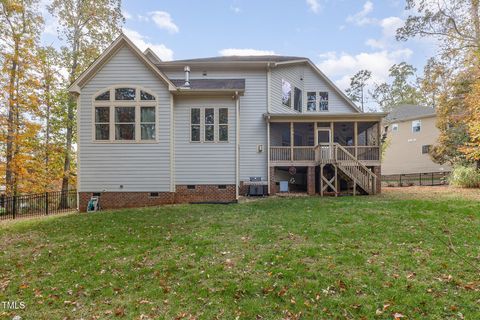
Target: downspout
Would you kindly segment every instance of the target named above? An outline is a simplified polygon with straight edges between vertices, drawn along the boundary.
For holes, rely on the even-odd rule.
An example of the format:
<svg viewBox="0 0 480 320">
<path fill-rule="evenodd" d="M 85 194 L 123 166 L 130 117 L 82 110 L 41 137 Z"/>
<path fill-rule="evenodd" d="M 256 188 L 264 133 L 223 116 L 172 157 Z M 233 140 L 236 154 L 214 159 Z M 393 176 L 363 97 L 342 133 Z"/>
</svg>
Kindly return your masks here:
<svg viewBox="0 0 480 320">
<path fill-rule="evenodd" d="M 171 193 L 176 191 L 175 182 L 175 142 L 174 135 L 175 131 L 174 106 L 174 99 L 173 94 L 170 94 L 170 189 Z"/>
<path fill-rule="evenodd" d="M 269 195 L 271 191 L 270 188 L 270 178 L 271 180 L 270 173 L 270 124 L 269 117 L 267 117 L 267 187 L 268 193 Z M 267 113 L 270 114 L 271 108 L 270 86 L 271 80 L 271 72 L 270 63 L 268 63 L 267 66 Z"/>
<path fill-rule="evenodd" d="M 235 190 L 236 194 L 235 196 L 237 201 L 239 198 L 239 180 L 240 150 L 240 109 L 239 111 L 240 105 L 239 96 L 238 92 L 235 92 L 235 99 L 236 121 L 236 137 L 235 141 L 236 147 L 235 145 L 236 160 L 235 181 L 235 186 L 236 184 Z"/>
</svg>

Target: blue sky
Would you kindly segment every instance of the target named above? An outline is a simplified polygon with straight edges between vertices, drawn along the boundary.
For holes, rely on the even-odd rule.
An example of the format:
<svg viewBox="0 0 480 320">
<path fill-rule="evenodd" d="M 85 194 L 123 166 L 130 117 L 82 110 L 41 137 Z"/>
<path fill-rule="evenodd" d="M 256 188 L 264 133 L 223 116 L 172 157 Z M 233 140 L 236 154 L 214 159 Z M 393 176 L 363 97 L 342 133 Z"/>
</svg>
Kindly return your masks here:
<svg viewBox="0 0 480 320">
<path fill-rule="evenodd" d="M 344 90 L 348 85 L 349 79 L 356 71 L 365 68 L 373 72 L 373 81 L 378 83 L 386 79 L 389 67 L 394 63 L 406 61 L 417 67 L 420 72 L 426 60 L 434 53 L 434 43 L 424 40 L 412 40 L 401 43 L 395 41 L 394 36 L 396 28 L 402 25 L 405 18 L 404 1 L 398 0 L 220 0 L 185 1 L 175 0 L 151 1 L 147 0 L 122 0 L 123 10 L 126 20 L 124 31 L 142 50 L 150 46 L 163 60 L 213 56 L 229 54 L 274 54 L 304 56 L 308 57 L 316 64 Z M 53 33 L 51 28 L 46 33 Z"/>
</svg>

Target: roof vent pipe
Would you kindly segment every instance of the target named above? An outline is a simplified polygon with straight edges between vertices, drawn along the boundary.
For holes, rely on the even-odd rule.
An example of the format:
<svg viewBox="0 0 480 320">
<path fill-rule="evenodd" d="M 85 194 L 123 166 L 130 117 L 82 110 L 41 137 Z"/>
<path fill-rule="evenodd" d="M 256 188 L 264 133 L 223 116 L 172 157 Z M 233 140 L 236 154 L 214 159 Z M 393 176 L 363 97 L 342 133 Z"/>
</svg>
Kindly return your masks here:
<svg viewBox="0 0 480 320">
<path fill-rule="evenodd" d="M 186 87 L 190 87 L 190 68 L 189 66 L 185 66 L 184 68 L 185 74 L 185 82 L 184 86 Z"/>
</svg>

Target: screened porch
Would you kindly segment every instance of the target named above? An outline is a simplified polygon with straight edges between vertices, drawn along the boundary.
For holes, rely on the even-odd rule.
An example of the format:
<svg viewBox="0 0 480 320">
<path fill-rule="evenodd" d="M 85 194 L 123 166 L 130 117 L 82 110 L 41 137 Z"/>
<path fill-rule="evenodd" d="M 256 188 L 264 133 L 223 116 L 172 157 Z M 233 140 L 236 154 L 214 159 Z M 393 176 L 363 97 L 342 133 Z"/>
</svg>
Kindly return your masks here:
<svg viewBox="0 0 480 320">
<path fill-rule="evenodd" d="M 269 126 L 270 146 L 270 161 L 272 165 L 287 165 L 317 164 L 322 161 L 335 157 L 334 153 L 336 150 L 335 145 L 342 149 L 342 152 L 346 151 L 357 160 L 367 165 L 379 165 L 381 152 L 380 147 L 380 121 L 345 121 L 337 120 L 335 121 L 325 121 L 299 122 L 295 121 L 285 122 L 270 122 Z"/>
</svg>

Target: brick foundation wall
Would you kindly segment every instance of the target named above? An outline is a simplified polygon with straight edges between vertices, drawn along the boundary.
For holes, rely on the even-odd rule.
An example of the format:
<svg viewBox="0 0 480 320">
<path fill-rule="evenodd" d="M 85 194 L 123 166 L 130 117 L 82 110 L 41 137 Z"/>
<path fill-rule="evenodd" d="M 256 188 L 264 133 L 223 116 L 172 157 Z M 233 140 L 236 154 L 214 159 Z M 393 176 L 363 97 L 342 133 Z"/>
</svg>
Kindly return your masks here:
<svg viewBox="0 0 480 320">
<path fill-rule="evenodd" d="M 203 202 L 229 202 L 236 201 L 235 184 L 226 185 L 226 189 L 222 189 L 218 188 L 218 185 L 195 185 L 195 189 L 188 189 L 188 185 L 176 185 L 175 199 L 175 203 Z"/>
<path fill-rule="evenodd" d="M 202 202 L 231 202 L 236 201 L 235 185 L 226 185 L 226 189 L 221 189 L 216 185 L 196 185 L 194 189 L 188 189 L 187 185 L 176 185 L 176 192 L 158 192 L 158 197 L 151 197 L 149 192 L 100 192 L 99 203 L 102 209 L 112 209 L 138 207 L 154 206 L 159 205 L 179 203 Z M 79 192 L 79 209 L 82 213 L 86 211 L 88 202 L 93 195 L 93 192 Z"/>
<path fill-rule="evenodd" d="M 174 193 L 170 192 L 159 192 L 157 197 L 150 197 L 150 192 L 100 192 L 101 196 L 99 198 L 99 204 L 102 209 L 109 209 L 124 208 L 139 207 L 152 206 L 166 204 L 174 204 Z M 93 195 L 93 192 L 79 192 L 79 210 L 82 212 L 86 211 L 88 202 Z"/>
</svg>

